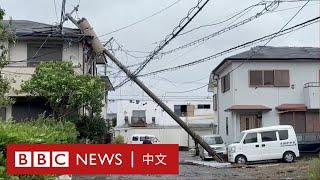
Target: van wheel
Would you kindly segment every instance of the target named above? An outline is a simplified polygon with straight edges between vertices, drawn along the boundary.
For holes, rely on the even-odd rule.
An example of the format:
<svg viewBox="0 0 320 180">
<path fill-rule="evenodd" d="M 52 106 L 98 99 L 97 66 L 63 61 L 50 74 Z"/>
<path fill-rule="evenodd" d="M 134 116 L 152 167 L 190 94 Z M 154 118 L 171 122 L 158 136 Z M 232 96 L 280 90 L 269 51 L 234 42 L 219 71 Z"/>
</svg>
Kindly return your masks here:
<svg viewBox="0 0 320 180">
<path fill-rule="evenodd" d="M 296 157 L 294 153 L 289 151 L 290 152 L 285 152 L 283 156 L 283 161 L 289 163 L 294 162 Z"/>
<path fill-rule="evenodd" d="M 236 163 L 239 164 L 246 164 L 247 160 L 247 158 L 243 155 L 238 155 L 235 160 Z"/>
</svg>

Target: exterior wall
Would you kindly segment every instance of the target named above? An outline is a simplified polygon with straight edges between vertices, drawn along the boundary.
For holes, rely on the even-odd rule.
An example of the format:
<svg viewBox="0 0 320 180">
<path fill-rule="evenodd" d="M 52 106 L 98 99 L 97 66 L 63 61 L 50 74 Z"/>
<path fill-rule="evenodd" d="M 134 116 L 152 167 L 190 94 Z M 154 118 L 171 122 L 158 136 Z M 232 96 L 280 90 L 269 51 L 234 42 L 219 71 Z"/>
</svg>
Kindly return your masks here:
<svg viewBox="0 0 320 180">
<path fill-rule="evenodd" d="M 23 93 L 16 94 L 18 93 L 15 91 L 21 90 L 21 84 L 25 81 L 29 80 L 34 72 L 36 67 L 27 67 L 27 41 L 18 41 L 13 47 L 13 45 L 9 46 L 8 58 L 10 62 L 19 61 L 23 62 L 12 63 L 2 69 L 4 74 L 10 81 L 12 89 L 10 91 L 8 95 L 11 96 L 27 96 Z M 83 73 L 82 69 L 83 61 L 83 48 L 81 43 L 73 44 L 69 45 L 67 42 L 63 44 L 62 56 L 63 60 L 68 61 L 72 61 L 74 65 L 74 69 L 77 73 L 81 74 Z M 12 107 L 7 105 L 6 110 L 6 116 L 9 120 L 12 116 Z M 106 112 L 106 104 L 104 110 L 102 111 Z"/>
<path fill-rule="evenodd" d="M 235 87 L 234 80 L 234 74 L 230 72 L 230 90 L 224 93 L 222 93 L 221 84 L 221 80 L 219 80 L 218 85 L 217 91 L 218 93 L 218 107 L 217 109 L 219 114 L 218 117 L 219 117 L 218 124 L 218 134 L 221 134 L 224 141 L 228 142 L 231 141 L 230 137 L 233 137 L 233 132 L 232 130 L 235 125 L 231 122 L 234 122 L 235 118 L 232 113 L 223 111 L 232 105 L 234 101 L 234 91 Z M 223 72 L 219 75 L 219 79 L 226 75 L 229 72 L 235 67 L 231 64 L 232 65 L 227 66 Z M 226 133 L 227 129 L 227 117 L 228 119 L 228 136 Z"/>
<path fill-rule="evenodd" d="M 131 104 L 129 100 L 119 100 L 117 103 L 117 110 L 118 108 L 117 117 L 117 126 L 121 126 L 125 125 L 125 116 L 128 116 L 129 124 L 131 119 L 132 114 L 132 110 L 146 110 L 146 122 L 151 125 L 152 121 L 152 117 L 156 117 L 156 124 L 162 126 L 178 126 L 178 124 L 165 112 L 157 104 L 152 101 L 139 101 L 138 103 L 134 99 Z M 189 101 L 191 102 L 183 101 L 164 101 L 173 111 L 175 105 L 185 105 L 190 104 L 195 105 L 195 113 L 194 111 L 195 116 L 191 117 L 182 117 L 183 120 L 189 123 L 206 124 L 215 123 L 215 117 L 214 113 L 212 109 L 212 101 L 210 99 L 202 101 Z M 210 104 L 210 109 L 197 109 L 196 104 Z"/>
<path fill-rule="evenodd" d="M 231 90 L 221 95 L 221 90 L 219 90 L 219 108 L 219 133 L 225 138 L 228 143 L 232 142 L 240 132 L 240 118 L 238 113 L 225 112 L 224 110 L 233 105 L 264 105 L 273 109 L 271 111 L 262 113 L 262 126 L 279 125 L 279 116 L 277 110 L 275 109 L 278 105 L 287 103 L 296 104 L 305 104 L 306 102 L 304 95 L 304 84 L 310 82 L 316 82 L 320 81 L 319 78 L 320 62 L 247 62 L 231 73 L 230 84 L 231 82 Z M 290 76 L 290 87 L 249 87 L 249 70 L 278 70 L 288 69 Z M 229 136 L 226 136 L 225 129 L 225 117 L 229 116 L 231 119 L 229 127 Z M 239 66 L 240 62 L 234 62 L 226 68 L 222 73 L 230 72 L 230 68 Z M 230 133 L 231 128 L 234 133 Z"/>
</svg>

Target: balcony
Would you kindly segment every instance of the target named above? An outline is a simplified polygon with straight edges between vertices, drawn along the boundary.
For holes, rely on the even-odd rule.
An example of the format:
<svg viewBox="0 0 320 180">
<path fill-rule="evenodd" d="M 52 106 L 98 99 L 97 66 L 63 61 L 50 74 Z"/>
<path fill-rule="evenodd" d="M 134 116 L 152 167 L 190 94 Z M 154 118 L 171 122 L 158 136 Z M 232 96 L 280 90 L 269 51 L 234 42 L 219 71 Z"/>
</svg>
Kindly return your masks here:
<svg viewBox="0 0 320 180">
<path fill-rule="evenodd" d="M 305 103 L 308 109 L 320 109 L 320 82 L 309 82 L 304 85 L 304 89 Z"/>
</svg>

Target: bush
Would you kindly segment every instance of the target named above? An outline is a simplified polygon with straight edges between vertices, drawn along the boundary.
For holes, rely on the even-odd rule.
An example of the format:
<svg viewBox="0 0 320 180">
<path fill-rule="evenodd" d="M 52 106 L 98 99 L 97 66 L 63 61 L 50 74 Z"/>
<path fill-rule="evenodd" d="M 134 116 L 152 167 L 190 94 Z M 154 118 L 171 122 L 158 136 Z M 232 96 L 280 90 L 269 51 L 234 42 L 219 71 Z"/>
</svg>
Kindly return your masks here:
<svg viewBox="0 0 320 180">
<path fill-rule="evenodd" d="M 4 150 L 7 144 L 54 144 L 75 143 L 77 135 L 76 129 L 74 124 L 70 122 L 59 122 L 52 119 L 40 119 L 32 121 L 19 123 L 9 122 L 0 122 L 0 151 Z"/>
<path fill-rule="evenodd" d="M 312 160 L 309 167 L 309 179 L 315 180 L 319 180 L 320 178 L 320 158 L 319 158 Z"/>
<path fill-rule="evenodd" d="M 52 119 L 46 119 L 40 118 L 40 119 L 33 121 L 19 123 L 9 122 L 0 122 L 0 179 L 28 179 L 36 180 L 55 179 L 55 176 L 9 176 L 5 174 L 6 159 L 5 157 L 7 144 L 53 144 L 74 143 L 76 142 L 77 132 L 74 124 L 70 122 L 59 122 Z"/>
<path fill-rule="evenodd" d="M 77 130 L 79 133 L 79 139 L 87 139 L 91 141 L 93 143 L 104 143 L 105 135 L 106 137 L 107 129 L 106 122 L 100 117 L 95 117 L 83 116 L 79 118 L 81 119 L 75 120 L 74 119 L 74 124 L 75 122 Z"/>
<path fill-rule="evenodd" d="M 119 135 L 116 136 L 112 142 L 114 144 L 125 144 L 124 137 L 123 136 L 119 134 Z"/>
</svg>

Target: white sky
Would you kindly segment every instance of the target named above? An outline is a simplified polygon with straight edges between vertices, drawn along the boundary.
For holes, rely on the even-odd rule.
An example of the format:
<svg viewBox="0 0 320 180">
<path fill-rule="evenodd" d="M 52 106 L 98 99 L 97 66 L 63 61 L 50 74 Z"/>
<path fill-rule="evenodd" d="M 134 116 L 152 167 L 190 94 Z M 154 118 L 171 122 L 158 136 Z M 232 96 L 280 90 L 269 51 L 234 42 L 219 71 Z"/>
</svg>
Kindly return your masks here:
<svg viewBox="0 0 320 180">
<path fill-rule="evenodd" d="M 164 57 L 163 59 L 151 62 L 142 73 L 148 72 L 185 63 L 208 56 L 229 48 L 277 31 L 300 9 L 296 8 L 290 10 L 268 13 L 253 21 L 228 32 L 213 38 L 201 45 L 192 47 Z M 152 14 L 175 2 L 177 0 L 73 0 L 67 0 L 66 11 L 69 12 L 73 6 L 80 2 L 79 13 L 74 17 L 86 17 L 99 35 L 106 33 L 134 22 Z M 161 40 L 172 31 L 172 30 L 187 13 L 188 10 L 195 5 L 197 1 L 193 0 L 180 0 L 179 2 L 164 12 L 136 25 L 121 31 L 109 35 L 102 38 L 103 41 L 113 37 L 127 49 L 131 50 L 150 51 L 155 48 L 154 42 Z M 202 64 L 172 72 L 170 72 L 148 77 L 142 79 L 156 94 L 160 95 L 205 96 L 210 95 L 205 88 L 189 93 L 181 94 L 171 94 L 167 92 L 188 90 L 202 86 L 208 82 L 210 71 L 226 57 L 247 50 L 247 48 L 207 62 Z M 11 15 L 13 19 L 20 19 L 36 21 L 51 24 L 58 22 L 60 17 L 61 0 L 55 0 L 57 5 L 57 14 L 56 16 L 54 5 L 54 0 L 30 0 L 26 1 L 16 0 L 0 0 L 0 6 L 6 10 L 7 18 Z M 212 23 L 226 19 L 235 13 L 251 5 L 255 4 L 261 0 L 211 0 L 186 29 Z M 275 39 L 271 41 L 268 45 L 273 46 L 298 46 L 319 47 L 319 23 Z M 201 29 L 175 39 L 164 49 L 167 50 L 210 34 L 221 29 L 233 21 L 229 21 L 222 24 Z M 319 16 L 320 5 L 318 1 L 311 0 L 307 6 L 301 12 L 287 27 L 294 25 L 313 18 Z M 142 96 L 142 91 L 132 83 L 128 83 L 126 86 L 114 92 L 111 92 L 109 96 L 118 98 L 127 95 L 137 95 Z M 116 56 L 125 64 L 134 64 L 145 59 L 127 58 L 124 53 L 116 52 Z M 281 3 L 277 10 L 300 6 L 306 2 L 293 2 Z M 239 21 L 253 15 L 262 10 L 261 6 L 255 8 L 238 20 Z M 114 64 L 109 64 L 112 66 L 108 70 L 113 72 L 117 71 Z M 146 55 L 139 53 L 132 53 L 133 55 L 140 56 Z M 180 83 L 200 80 L 194 83 Z M 67 23 L 66 26 L 74 27 L 71 23 Z M 118 77 L 115 84 L 122 80 Z M 110 80 L 114 81 L 113 76 Z M 122 73 L 120 77 L 125 76 Z M 166 79 L 173 82 L 169 82 Z"/>
</svg>

